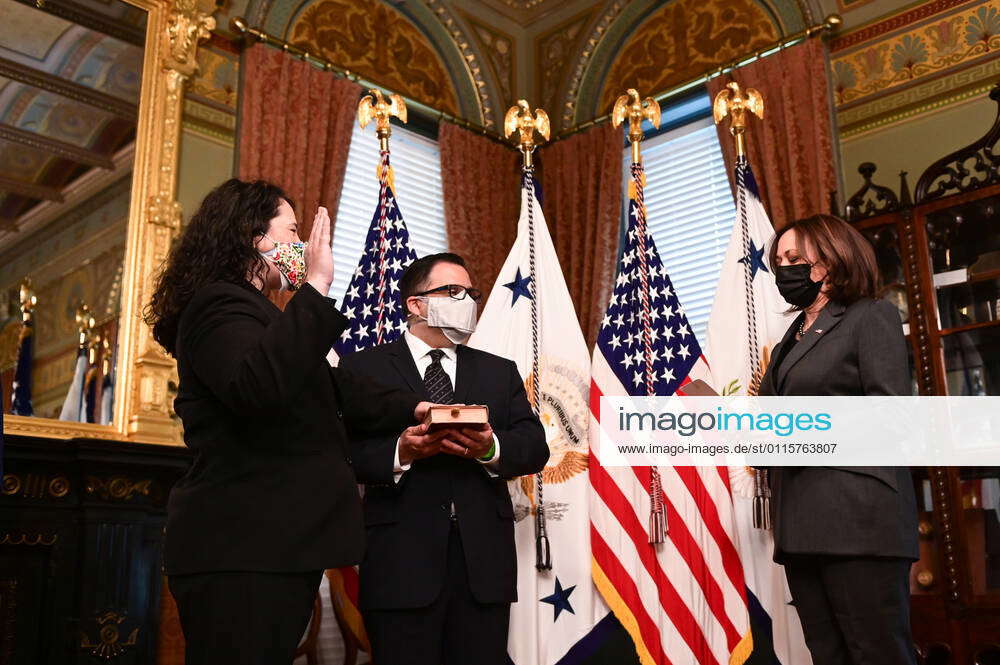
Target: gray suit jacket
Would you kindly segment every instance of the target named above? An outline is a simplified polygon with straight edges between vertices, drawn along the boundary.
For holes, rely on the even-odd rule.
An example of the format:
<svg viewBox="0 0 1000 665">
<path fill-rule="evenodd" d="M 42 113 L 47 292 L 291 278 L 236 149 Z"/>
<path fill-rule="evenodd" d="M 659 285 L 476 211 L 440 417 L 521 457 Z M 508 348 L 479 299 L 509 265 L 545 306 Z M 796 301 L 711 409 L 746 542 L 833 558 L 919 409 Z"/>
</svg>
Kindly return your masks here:
<svg viewBox="0 0 1000 665">
<path fill-rule="evenodd" d="M 776 467 L 771 470 L 772 499 L 771 508 L 775 542 L 775 560 L 781 562 L 790 554 L 819 554 L 919 558 L 915 492 L 908 467 Z M 761 384 L 760 395 L 825 396 L 910 395 L 910 383 L 905 344 L 896 307 L 885 301 L 862 299 L 847 307 L 830 302 L 775 370 L 774 364 L 782 346 L 792 338 L 804 315 L 797 317 L 773 352 Z"/>
</svg>

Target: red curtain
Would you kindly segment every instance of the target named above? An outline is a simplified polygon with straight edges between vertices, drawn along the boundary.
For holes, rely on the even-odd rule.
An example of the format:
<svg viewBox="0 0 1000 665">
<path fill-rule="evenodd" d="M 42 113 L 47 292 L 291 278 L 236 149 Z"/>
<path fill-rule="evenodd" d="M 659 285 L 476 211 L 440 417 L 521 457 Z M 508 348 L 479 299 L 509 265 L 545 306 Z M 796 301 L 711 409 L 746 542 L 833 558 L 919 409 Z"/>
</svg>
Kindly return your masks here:
<svg viewBox="0 0 1000 665">
<path fill-rule="evenodd" d="M 746 132 L 748 157 L 757 179 L 762 200 L 776 228 L 803 217 L 829 210 L 830 193 L 838 189 L 838 156 L 834 143 L 835 131 L 825 44 L 819 39 L 811 39 L 709 81 L 708 89 L 712 98 L 733 79 L 743 88 L 756 88 L 764 98 L 764 119 L 751 118 Z M 732 184 L 735 150 L 727 120 L 718 126 L 720 141 Z"/>
<path fill-rule="evenodd" d="M 485 137 L 447 122 L 440 122 L 438 139 L 440 150 L 442 184 L 449 250 L 465 258 L 474 282 L 485 294 L 489 294 L 516 236 L 520 205 L 520 155 L 513 150 Z"/>
<path fill-rule="evenodd" d="M 280 185 L 295 202 L 300 224 L 300 236 L 307 239 L 317 207 L 323 205 L 335 216 L 342 188 L 355 113 L 361 89 L 357 84 L 324 71 L 266 45 L 257 44 L 243 52 L 239 148 L 239 178 L 244 179 L 265 179 Z"/>
<path fill-rule="evenodd" d="M 618 249 L 622 204 L 622 162 L 624 146 L 622 129 L 613 129 L 610 123 L 605 123 L 542 148 L 540 152 L 543 208 L 560 262 L 588 347 L 593 346 L 612 289 Z"/>
</svg>

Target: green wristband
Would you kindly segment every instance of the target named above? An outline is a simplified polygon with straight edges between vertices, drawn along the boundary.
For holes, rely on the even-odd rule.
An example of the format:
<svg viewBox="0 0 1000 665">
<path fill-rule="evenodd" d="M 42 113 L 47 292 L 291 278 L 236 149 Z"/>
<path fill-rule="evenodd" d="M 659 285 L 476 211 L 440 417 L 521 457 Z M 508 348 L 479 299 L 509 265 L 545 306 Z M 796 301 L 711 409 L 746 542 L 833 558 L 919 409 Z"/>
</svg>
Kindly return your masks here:
<svg viewBox="0 0 1000 665">
<path fill-rule="evenodd" d="M 490 449 L 487 454 L 479 458 L 478 457 L 478 461 L 483 462 L 487 462 L 491 461 L 495 457 L 496 449 L 496 442 L 494 441 Z"/>
</svg>

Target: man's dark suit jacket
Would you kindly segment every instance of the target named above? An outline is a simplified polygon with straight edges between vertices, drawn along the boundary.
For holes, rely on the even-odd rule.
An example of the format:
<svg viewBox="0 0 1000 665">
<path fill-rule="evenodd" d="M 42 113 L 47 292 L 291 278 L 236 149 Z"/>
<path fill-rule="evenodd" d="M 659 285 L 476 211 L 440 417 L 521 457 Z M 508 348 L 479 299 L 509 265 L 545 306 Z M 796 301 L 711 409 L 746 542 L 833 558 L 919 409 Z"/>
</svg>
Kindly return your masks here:
<svg viewBox="0 0 1000 665">
<path fill-rule="evenodd" d="M 415 461 L 396 485 L 392 474 L 399 431 L 390 436 L 352 440 L 357 477 L 365 484 L 364 513 L 368 544 L 360 572 L 360 601 L 363 609 L 397 609 L 425 607 L 437 598 L 445 578 L 449 528 L 450 503 L 454 501 L 471 590 L 476 600 L 482 603 L 503 603 L 516 601 L 516 561 L 512 505 L 505 479 L 538 472 L 545 466 L 549 455 L 543 427 L 531 409 L 515 363 L 483 351 L 460 345 L 457 349 L 455 403 L 488 405 L 490 423 L 500 443 L 500 458 L 493 478 L 479 461 L 441 454 Z M 395 342 L 345 356 L 340 365 L 360 376 L 372 376 L 384 383 L 412 390 L 426 400 L 424 385 L 404 337 Z"/>
<path fill-rule="evenodd" d="M 180 383 L 174 406 L 183 423 L 185 443 L 196 453 L 193 466 L 171 491 L 165 540 L 165 564 L 169 575 L 225 571 L 288 572 L 311 571 L 357 563 L 362 559 L 364 543 L 361 508 L 348 449 L 346 426 L 356 433 L 395 432 L 412 423 L 417 396 L 352 377 L 347 371 L 331 368 L 324 357 L 348 323 L 332 301 L 305 284 L 282 312 L 252 286 L 219 282 L 202 287 L 186 307 L 179 326 L 176 350 Z"/>
<path fill-rule="evenodd" d="M 821 554 L 918 558 L 917 515 L 914 488 L 908 467 L 776 467 L 771 470 L 772 497 L 771 506 L 775 545 L 774 559 L 780 563 L 787 554 Z M 911 395 L 905 342 L 896 308 L 887 301 L 862 299 L 847 307 L 833 302 L 826 305 L 800 341 L 796 341 L 775 371 L 774 363 L 801 323 L 804 315 L 797 317 L 772 353 L 759 392 L 760 396 L 826 396 Z"/>
</svg>

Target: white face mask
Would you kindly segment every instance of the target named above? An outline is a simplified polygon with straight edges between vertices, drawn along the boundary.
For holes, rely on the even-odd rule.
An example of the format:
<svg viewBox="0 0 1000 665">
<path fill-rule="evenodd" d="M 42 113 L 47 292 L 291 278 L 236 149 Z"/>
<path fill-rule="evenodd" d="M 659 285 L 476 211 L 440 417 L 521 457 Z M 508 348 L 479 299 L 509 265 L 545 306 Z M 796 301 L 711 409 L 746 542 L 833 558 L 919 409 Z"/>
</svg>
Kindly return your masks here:
<svg viewBox="0 0 1000 665">
<path fill-rule="evenodd" d="M 426 321 L 428 326 L 441 329 L 443 333 L 452 343 L 459 344 L 465 343 L 475 329 L 477 320 L 477 303 L 469 296 L 459 300 L 449 297 L 425 297 L 427 304 L 427 314 Z"/>
</svg>

